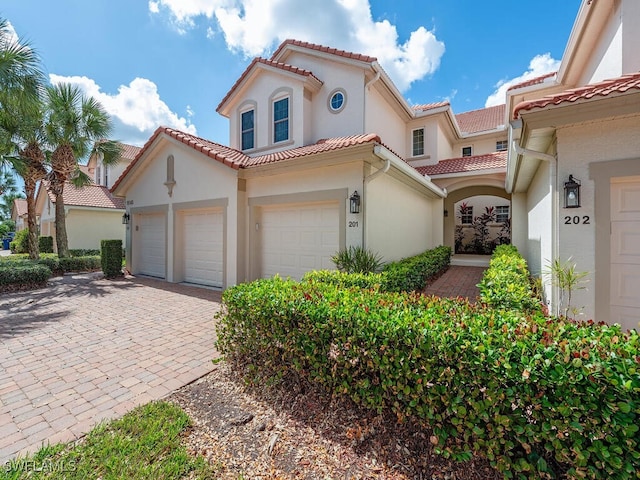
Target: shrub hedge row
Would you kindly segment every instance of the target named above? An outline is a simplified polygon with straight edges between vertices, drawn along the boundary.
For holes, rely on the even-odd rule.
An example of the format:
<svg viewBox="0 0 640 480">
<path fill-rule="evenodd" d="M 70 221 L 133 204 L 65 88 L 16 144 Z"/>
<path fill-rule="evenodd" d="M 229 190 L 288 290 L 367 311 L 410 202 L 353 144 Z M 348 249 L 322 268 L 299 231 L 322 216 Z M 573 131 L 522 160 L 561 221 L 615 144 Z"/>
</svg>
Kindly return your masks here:
<svg viewBox="0 0 640 480">
<path fill-rule="evenodd" d="M 515 246 L 509 245 L 499 245 L 492 255 L 489 268 L 485 270 L 482 281 L 478 285 L 480 293 L 480 301 L 489 306 L 501 309 L 515 309 L 525 312 L 541 311 L 541 301 L 535 296 L 526 261 L 520 254 Z"/>
<path fill-rule="evenodd" d="M 393 262 L 386 265 L 383 271 L 385 278 L 384 290 L 394 292 L 406 292 L 422 290 L 425 286 L 428 279 L 434 276 L 439 272 L 449 266 L 451 255 L 451 248 L 446 246 L 440 246 L 434 249 L 429 250 L 419 255 L 403 259 L 397 262 Z"/>
<path fill-rule="evenodd" d="M 14 291 L 41 287 L 45 286 L 48 279 L 51 275 L 51 271 L 47 266 L 39 264 L 25 264 L 17 265 L 6 262 L 0 262 L 0 292 Z"/>
<path fill-rule="evenodd" d="M 72 257 L 60 258 L 55 254 L 41 254 L 40 259 L 34 262 L 28 258 L 28 254 L 21 254 L 7 257 L 0 262 L 0 267 L 6 268 L 9 267 L 16 267 L 36 264 L 43 265 L 49 268 L 53 275 L 61 275 L 65 273 L 75 272 L 98 271 L 101 269 L 101 265 L 100 256 Z"/>
<path fill-rule="evenodd" d="M 360 405 L 417 421 L 433 431 L 432 442 L 439 454 L 459 460 L 469 459 L 473 452 L 483 455 L 508 478 L 551 478 L 562 475 L 572 478 L 633 478 L 640 469 L 640 339 L 637 332 L 623 332 L 618 326 L 594 325 L 545 318 L 538 310 L 528 315 L 516 310 L 500 310 L 453 300 L 409 294 L 388 293 L 356 287 L 346 287 L 308 277 L 300 283 L 276 278 L 238 285 L 225 291 L 217 329 L 217 347 L 230 361 L 276 379 L 291 371 L 321 385 L 334 394 L 347 396 Z"/>
<path fill-rule="evenodd" d="M 434 249 L 426 251 L 419 255 L 388 264 L 381 273 L 355 273 L 351 274 L 343 272 L 325 270 L 308 272 L 303 279 L 333 284 L 344 288 L 349 287 L 358 287 L 390 292 L 413 291 L 418 291 L 424 288 L 428 280 L 446 268 L 450 264 L 451 251 L 449 247 L 440 246 Z"/>
<path fill-rule="evenodd" d="M 53 253 L 53 237 L 51 236 L 40 236 L 38 240 L 39 246 L 39 253 Z"/>
</svg>

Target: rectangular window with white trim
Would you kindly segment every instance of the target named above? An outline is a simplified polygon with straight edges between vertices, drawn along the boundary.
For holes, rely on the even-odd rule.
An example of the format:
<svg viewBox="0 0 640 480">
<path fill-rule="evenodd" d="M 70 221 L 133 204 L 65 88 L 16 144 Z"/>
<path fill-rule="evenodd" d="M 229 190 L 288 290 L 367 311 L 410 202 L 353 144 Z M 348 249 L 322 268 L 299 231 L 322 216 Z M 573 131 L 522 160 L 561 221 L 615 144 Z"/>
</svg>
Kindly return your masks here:
<svg viewBox="0 0 640 480">
<path fill-rule="evenodd" d="M 289 140 L 289 98 L 288 97 L 275 101 L 273 104 L 273 113 L 274 126 L 273 134 L 274 132 L 273 141 L 276 143 Z"/>
<path fill-rule="evenodd" d="M 412 131 L 412 156 L 420 156 L 424 155 L 424 128 L 420 128 Z"/>
<path fill-rule="evenodd" d="M 509 206 L 496 206 L 496 222 L 499 223 L 506 223 L 509 219 Z"/>
<path fill-rule="evenodd" d="M 255 142 L 255 128 L 254 123 L 255 115 L 254 110 L 249 110 L 241 114 L 241 149 L 246 150 L 253 149 Z"/>
</svg>

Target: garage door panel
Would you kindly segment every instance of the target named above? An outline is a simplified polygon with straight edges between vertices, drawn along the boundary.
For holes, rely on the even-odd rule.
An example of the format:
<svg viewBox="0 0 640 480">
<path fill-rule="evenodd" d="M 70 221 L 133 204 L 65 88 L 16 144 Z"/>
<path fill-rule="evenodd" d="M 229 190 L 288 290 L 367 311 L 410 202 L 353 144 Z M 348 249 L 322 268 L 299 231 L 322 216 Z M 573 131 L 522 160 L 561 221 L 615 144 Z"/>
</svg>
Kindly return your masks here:
<svg viewBox="0 0 640 480">
<path fill-rule="evenodd" d="M 334 267 L 329 258 L 339 249 L 339 217 L 338 202 L 325 204 L 263 207 L 261 213 L 261 232 L 260 239 L 261 277 L 270 277 L 277 274 L 283 277 L 289 276 L 298 279 L 307 271 Z"/>
<path fill-rule="evenodd" d="M 223 248 L 224 236 L 223 213 L 221 209 L 213 211 L 184 212 L 183 217 L 184 263 L 184 276 L 185 282 L 222 287 L 223 283 Z"/>
<path fill-rule="evenodd" d="M 634 307 L 638 306 L 638 298 L 640 291 L 640 269 L 635 265 L 613 264 L 611 270 L 611 304 L 616 305 Z"/>
<path fill-rule="evenodd" d="M 140 274 L 163 278 L 165 278 L 166 250 L 166 223 L 164 214 L 142 214 L 137 216 L 137 229 L 138 241 L 137 243 L 139 251 L 138 258 L 138 269 Z"/>
<path fill-rule="evenodd" d="M 632 263 L 636 264 L 640 263 L 640 222 L 631 221 L 627 222 L 612 222 L 611 240 L 612 258 L 612 262 L 617 263 Z"/>
<path fill-rule="evenodd" d="M 634 177 L 626 181 L 620 181 L 612 183 L 612 220 L 636 220 L 640 221 L 640 181 L 634 180 L 639 177 Z"/>
</svg>

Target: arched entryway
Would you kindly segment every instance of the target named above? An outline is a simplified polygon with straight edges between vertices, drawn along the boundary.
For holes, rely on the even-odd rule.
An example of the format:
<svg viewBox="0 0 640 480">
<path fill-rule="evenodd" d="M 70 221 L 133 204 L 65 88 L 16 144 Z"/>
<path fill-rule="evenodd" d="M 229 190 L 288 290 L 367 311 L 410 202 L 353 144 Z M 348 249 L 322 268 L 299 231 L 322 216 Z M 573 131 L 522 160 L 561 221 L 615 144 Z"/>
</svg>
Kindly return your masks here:
<svg viewBox="0 0 640 480">
<path fill-rule="evenodd" d="M 489 256 L 495 245 L 503 243 L 510 243 L 511 237 L 511 196 L 502 188 L 491 186 L 468 186 L 450 192 L 444 202 L 444 239 L 445 245 L 450 246 L 454 252 L 454 259 L 458 262 L 466 257 L 473 256 Z"/>
</svg>

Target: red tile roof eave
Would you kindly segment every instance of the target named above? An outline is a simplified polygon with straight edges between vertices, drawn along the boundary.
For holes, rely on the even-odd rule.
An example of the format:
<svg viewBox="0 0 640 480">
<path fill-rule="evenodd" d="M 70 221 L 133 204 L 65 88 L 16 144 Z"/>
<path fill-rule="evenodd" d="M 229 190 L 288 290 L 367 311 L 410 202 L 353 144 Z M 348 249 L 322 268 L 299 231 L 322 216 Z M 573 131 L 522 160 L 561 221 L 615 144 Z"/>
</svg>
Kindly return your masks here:
<svg viewBox="0 0 640 480">
<path fill-rule="evenodd" d="M 506 90 L 509 91 L 536 85 L 544 83 L 544 79 L 545 80 L 554 76 L 558 73 L 556 72 L 551 72 L 531 79 L 511 86 Z"/>
<path fill-rule="evenodd" d="M 372 63 L 377 61 L 377 58 L 366 55 L 324 46 L 317 44 L 291 39 L 285 39 L 272 55 L 269 60 L 275 60 L 284 50 L 287 46 L 291 45 L 334 55 L 367 63 Z"/>
<path fill-rule="evenodd" d="M 220 113 L 220 111 L 227 101 L 232 97 L 235 92 L 246 79 L 249 75 L 251 71 L 257 64 L 261 64 L 286 71 L 306 77 L 309 77 L 314 79 L 321 84 L 324 83 L 314 75 L 310 71 L 287 64 L 276 62 L 270 59 L 269 60 L 259 57 L 255 57 L 246 69 L 236 81 L 231 88 L 223 98 L 216 108 L 216 112 Z"/>
<path fill-rule="evenodd" d="M 472 157 L 462 157 L 442 160 L 436 164 L 418 167 L 415 168 L 421 175 L 439 176 L 463 173 L 476 173 L 480 174 L 486 170 L 506 169 L 507 163 L 507 151 L 503 152 L 496 152 L 488 154 L 471 156 Z"/>
<path fill-rule="evenodd" d="M 583 103 L 600 99 L 607 97 L 611 98 L 636 93 L 640 88 L 640 72 L 620 77 L 564 91 L 555 95 L 546 96 L 538 99 L 525 101 L 521 102 L 515 106 L 513 114 L 513 119 L 518 120 L 521 111 L 530 111 L 536 109 L 554 108 L 569 104 Z"/>
</svg>

